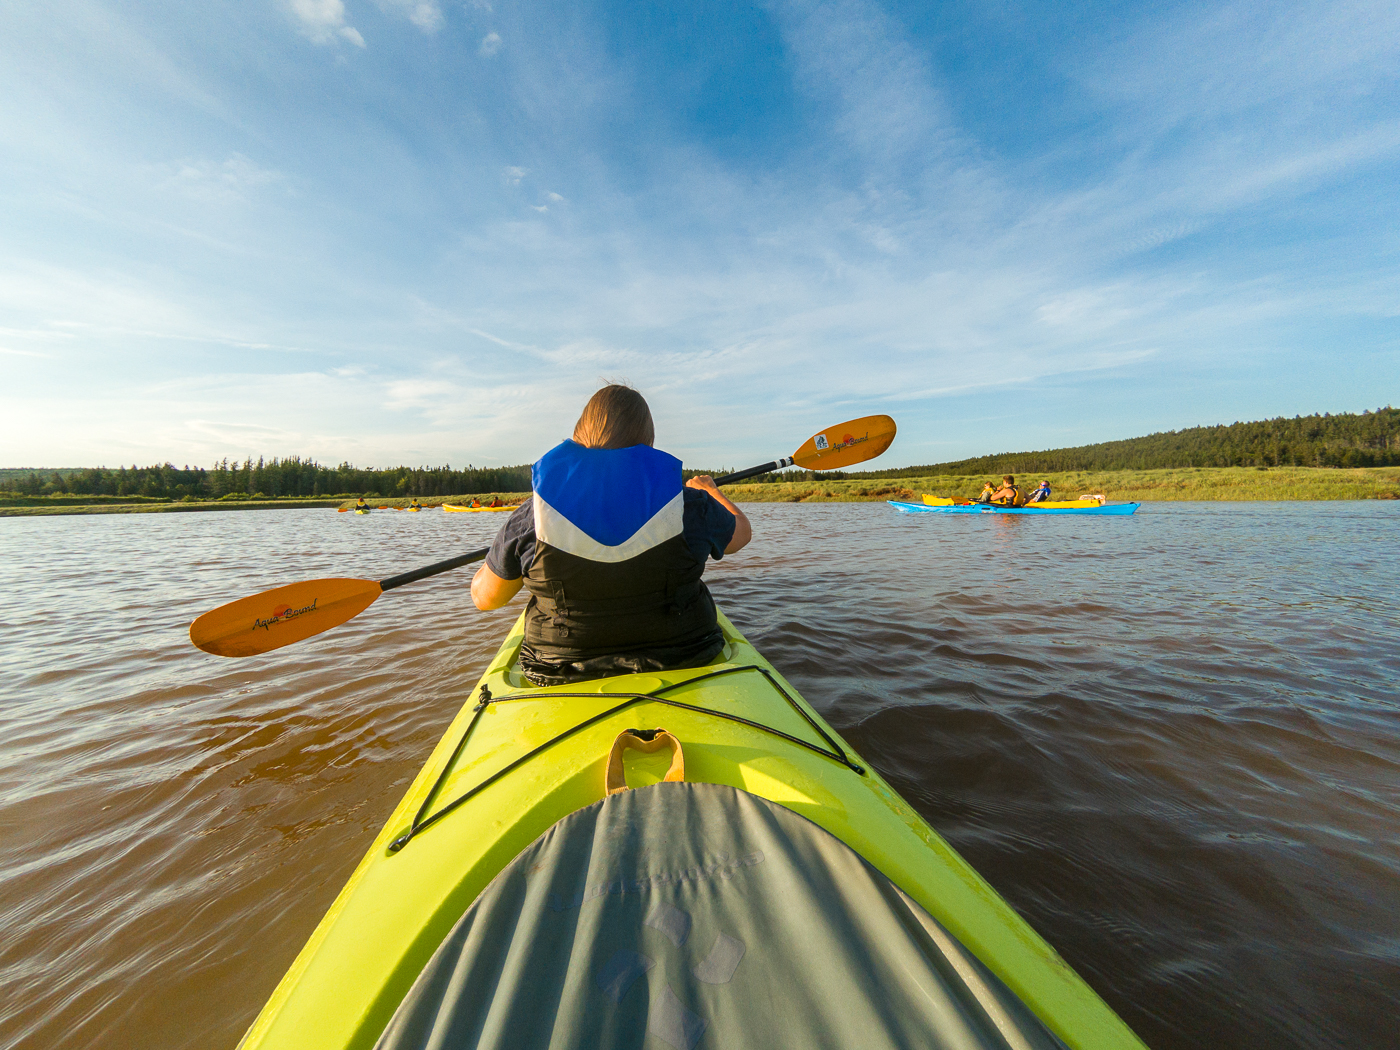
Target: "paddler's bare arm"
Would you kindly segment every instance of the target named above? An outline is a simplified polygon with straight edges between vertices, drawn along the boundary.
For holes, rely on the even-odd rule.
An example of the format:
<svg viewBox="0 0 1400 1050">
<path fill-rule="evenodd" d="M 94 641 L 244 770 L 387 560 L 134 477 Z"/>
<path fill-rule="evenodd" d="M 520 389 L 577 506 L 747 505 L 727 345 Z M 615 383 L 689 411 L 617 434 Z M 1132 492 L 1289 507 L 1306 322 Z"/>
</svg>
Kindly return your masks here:
<svg viewBox="0 0 1400 1050">
<path fill-rule="evenodd" d="M 703 475 L 692 478 L 686 482 L 687 487 L 698 489 L 706 492 L 713 497 L 735 517 L 736 523 L 733 537 L 725 549 L 725 554 L 734 554 L 748 544 L 752 538 L 752 527 L 744 513 L 731 501 L 725 496 L 709 475 Z"/>
<path fill-rule="evenodd" d="M 523 578 L 512 580 L 505 580 L 496 575 L 487 565 L 483 564 L 474 575 L 471 584 L 471 597 L 477 608 L 482 611 L 491 611 L 505 606 L 523 587 Z"/>
</svg>

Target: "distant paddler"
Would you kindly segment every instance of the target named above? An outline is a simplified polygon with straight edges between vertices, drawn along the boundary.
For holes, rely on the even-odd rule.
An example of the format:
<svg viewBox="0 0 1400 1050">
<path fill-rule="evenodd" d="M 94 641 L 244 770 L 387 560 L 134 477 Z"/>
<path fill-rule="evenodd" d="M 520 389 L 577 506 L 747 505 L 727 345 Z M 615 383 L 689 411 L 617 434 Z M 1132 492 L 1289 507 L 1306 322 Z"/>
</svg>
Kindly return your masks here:
<svg viewBox="0 0 1400 1050">
<path fill-rule="evenodd" d="M 500 508 L 504 505 L 498 496 L 493 496 L 492 501 L 487 505 L 491 508 Z"/>
<path fill-rule="evenodd" d="M 412 500 L 408 509 L 417 511 L 422 509 L 422 507 L 416 496 Z"/>
<path fill-rule="evenodd" d="M 354 508 L 356 512 L 367 513 L 372 509 L 367 503 L 364 496 L 360 496 L 357 501 Z"/>
<path fill-rule="evenodd" d="M 1002 487 L 991 495 L 990 502 L 1011 507 L 1018 507 L 1024 505 L 1025 499 L 1020 489 L 1016 486 L 1014 476 L 1008 475 L 1002 477 Z"/>
<path fill-rule="evenodd" d="M 1026 500 L 1026 505 L 1044 502 L 1050 499 L 1051 495 L 1051 487 L 1048 480 L 1042 480 L 1037 488 L 1033 490 Z"/>
<path fill-rule="evenodd" d="M 477 497 L 473 497 L 468 505 L 471 509 L 480 509 L 482 505 Z"/>
</svg>

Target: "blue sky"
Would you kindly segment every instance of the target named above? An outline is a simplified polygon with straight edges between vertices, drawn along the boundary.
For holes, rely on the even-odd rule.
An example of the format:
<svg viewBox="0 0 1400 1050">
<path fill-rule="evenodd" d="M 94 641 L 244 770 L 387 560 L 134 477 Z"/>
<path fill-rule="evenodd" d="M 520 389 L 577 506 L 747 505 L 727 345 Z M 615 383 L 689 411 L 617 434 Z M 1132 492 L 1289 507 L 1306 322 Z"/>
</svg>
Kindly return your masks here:
<svg viewBox="0 0 1400 1050">
<path fill-rule="evenodd" d="M 652 402 L 660 444 L 694 466 L 739 466 L 787 453 L 822 426 L 877 411 L 895 415 L 902 433 L 880 466 L 1082 443 L 1206 423 L 1382 406 L 1400 400 L 1400 5 L 1366 4 L 771 3 L 519 3 L 497 0 L 276 0 L 53 3 L 0 6 L 0 466 L 62 466 L 298 454 L 365 465 L 528 462 L 567 434 L 582 403 L 603 379 L 630 379 Z"/>
</svg>

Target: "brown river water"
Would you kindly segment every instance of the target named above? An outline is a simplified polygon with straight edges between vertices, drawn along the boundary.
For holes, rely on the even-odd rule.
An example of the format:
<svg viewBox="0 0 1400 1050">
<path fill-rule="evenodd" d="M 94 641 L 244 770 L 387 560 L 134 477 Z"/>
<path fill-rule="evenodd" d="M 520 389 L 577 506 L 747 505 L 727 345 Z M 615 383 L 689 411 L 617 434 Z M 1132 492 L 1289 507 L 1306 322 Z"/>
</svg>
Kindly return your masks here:
<svg viewBox="0 0 1400 1050">
<path fill-rule="evenodd" d="M 1131 519 L 902 515 L 882 504 L 752 505 L 756 542 L 706 575 L 722 607 L 789 679 L 1154 1047 L 1396 1047 L 1400 1020 L 1400 504 L 1356 503 L 1149 504 Z M 275 584 L 332 574 L 380 578 L 486 544 L 499 516 L 291 511 L 5 519 L 0 525 L 5 600 L 0 617 L 0 1047 L 233 1048 L 495 652 L 518 608 L 480 615 L 468 604 L 469 569 L 395 591 L 339 630 L 259 659 L 223 660 L 190 648 L 185 628 L 200 611 Z"/>
</svg>

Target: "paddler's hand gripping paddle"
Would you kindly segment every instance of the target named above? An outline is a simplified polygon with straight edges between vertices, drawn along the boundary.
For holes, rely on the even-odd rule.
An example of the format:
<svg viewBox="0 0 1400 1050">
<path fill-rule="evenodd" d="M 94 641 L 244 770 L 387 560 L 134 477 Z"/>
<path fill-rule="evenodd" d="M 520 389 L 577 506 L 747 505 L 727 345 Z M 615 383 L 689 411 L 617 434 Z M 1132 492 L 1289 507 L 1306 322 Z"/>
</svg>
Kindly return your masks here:
<svg viewBox="0 0 1400 1050">
<path fill-rule="evenodd" d="M 490 548 L 481 549 L 379 581 L 351 578 L 329 578 L 289 584 L 234 601 L 201 615 L 190 625 L 190 639 L 196 647 L 219 656 L 244 657 L 269 652 L 327 631 L 360 614 L 387 591 L 484 559 Z M 837 469 L 875 458 L 888 448 L 896 435 L 896 424 L 890 416 L 878 415 L 856 419 L 816 434 L 790 456 L 714 479 L 719 486 L 794 465 L 813 470 Z"/>
</svg>

